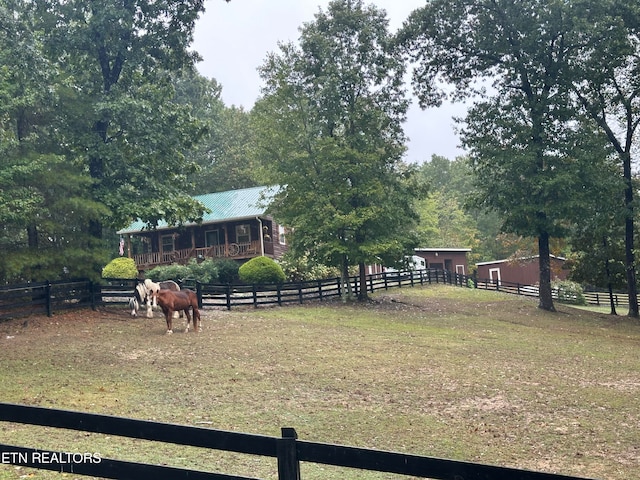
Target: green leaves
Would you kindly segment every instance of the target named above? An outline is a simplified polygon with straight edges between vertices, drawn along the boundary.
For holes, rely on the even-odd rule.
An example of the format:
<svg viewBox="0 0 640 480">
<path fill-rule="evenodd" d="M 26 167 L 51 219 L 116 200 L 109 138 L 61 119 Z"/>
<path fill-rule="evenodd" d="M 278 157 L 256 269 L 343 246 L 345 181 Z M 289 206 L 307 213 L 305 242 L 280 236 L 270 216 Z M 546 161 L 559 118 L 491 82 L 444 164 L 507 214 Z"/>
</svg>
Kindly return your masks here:
<svg viewBox="0 0 640 480">
<path fill-rule="evenodd" d="M 259 154 L 267 160 L 272 182 L 285 186 L 272 207 L 275 217 L 294 228 L 291 246 L 302 255 L 307 254 L 321 263 L 344 267 L 346 263 L 379 263 L 387 258 L 398 259 L 412 238 L 409 232 L 417 218 L 413 210 L 413 199 L 417 190 L 411 180 L 414 171 L 401 162 L 405 139 L 401 126 L 407 107 L 402 80 L 404 65 L 401 58 L 391 49 L 385 14 L 374 7 L 365 7 L 361 1 L 335 1 L 301 29 L 299 47 L 293 44 L 281 45 L 280 52 L 269 56 L 260 71 L 265 84 L 262 97 L 252 113 L 257 136 Z"/>
</svg>

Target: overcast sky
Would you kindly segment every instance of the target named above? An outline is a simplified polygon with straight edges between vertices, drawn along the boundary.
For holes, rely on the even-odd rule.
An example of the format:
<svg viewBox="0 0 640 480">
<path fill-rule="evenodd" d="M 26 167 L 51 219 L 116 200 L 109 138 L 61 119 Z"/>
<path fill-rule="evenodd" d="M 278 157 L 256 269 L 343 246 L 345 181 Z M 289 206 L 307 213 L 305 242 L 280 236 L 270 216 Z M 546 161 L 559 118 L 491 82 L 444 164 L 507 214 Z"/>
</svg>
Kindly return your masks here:
<svg viewBox="0 0 640 480">
<path fill-rule="evenodd" d="M 321 7 L 324 12 L 330 0 L 233 0 L 228 3 L 221 0 L 206 0 L 206 13 L 199 19 L 196 27 L 194 48 L 204 59 L 198 66 L 200 73 L 207 77 L 216 79 L 222 86 L 223 101 L 228 105 L 242 106 L 249 111 L 260 94 L 261 82 L 256 68 L 264 62 L 268 53 L 278 51 L 278 41 L 297 41 L 299 37 L 299 28 L 303 23 L 312 21 Z M 410 162 L 422 162 L 430 159 L 433 154 L 444 156 L 452 160 L 463 153 L 459 146 L 459 137 L 454 133 L 453 116 L 464 116 L 465 108 L 461 105 L 445 105 L 441 108 L 422 111 L 415 101 L 409 111 L 405 131 L 409 138 L 408 150 L 405 159 Z M 396 31 L 413 10 L 425 4 L 425 0 L 371 0 L 375 5 L 386 10 L 392 32 Z"/>
</svg>

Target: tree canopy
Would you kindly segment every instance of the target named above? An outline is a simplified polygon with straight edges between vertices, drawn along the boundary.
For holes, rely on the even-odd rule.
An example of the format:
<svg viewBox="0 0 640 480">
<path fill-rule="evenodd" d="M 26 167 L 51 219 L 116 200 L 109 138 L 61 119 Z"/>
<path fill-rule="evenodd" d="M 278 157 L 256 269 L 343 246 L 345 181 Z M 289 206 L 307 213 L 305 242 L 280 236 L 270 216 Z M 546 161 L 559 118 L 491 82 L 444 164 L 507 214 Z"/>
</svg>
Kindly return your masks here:
<svg viewBox="0 0 640 480">
<path fill-rule="evenodd" d="M 583 33 L 576 25 L 581 8 L 574 4 L 539 1 L 498 2 L 482 0 L 434 0 L 412 14 L 405 26 L 400 39 L 416 66 L 413 84 L 423 106 L 439 105 L 447 93 L 442 87 L 442 81 L 454 86 L 453 99 L 473 99 L 462 134 L 463 142 L 469 149 L 475 181 L 475 204 L 498 212 L 503 220 L 503 229 L 521 235 L 537 237 L 540 260 L 540 308 L 554 311 L 550 279 L 550 237 L 566 235 L 566 226 L 584 189 L 583 176 L 586 166 L 593 165 L 606 154 L 592 128 L 584 128 L 583 118 L 572 107 L 572 97 L 564 76 L 575 57 L 576 46 L 581 43 Z"/>
<path fill-rule="evenodd" d="M 417 217 L 413 208 L 417 184 L 412 180 L 413 170 L 400 161 L 405 148 L 402 126 L 407 106 L 403 84 L 404 63 L 393 49 L 384 12 L 355 0 L 338 0 L 330 3 L 327 9 L 316 14 L 315 20 L 302 26 L 299 45 L 282 44 L 278 53 L 270 54 L 260 71 L 264 82 L 263 96 L 254 109 L 254 121 L 257 126 L 258 150 L 272 173 L 274 182 L 284 186 L 272 207 L 275 215 L 294 229 L 292 246 L 322 263 L 342 266 L 344 273 L 349 264 L 359 264 L 362 278 L 366 264 L 400 259 L 413 240 L 411 232 Z M 360 288 L 360 296 L 366 298 L 366 289 Z"/>
</svg>

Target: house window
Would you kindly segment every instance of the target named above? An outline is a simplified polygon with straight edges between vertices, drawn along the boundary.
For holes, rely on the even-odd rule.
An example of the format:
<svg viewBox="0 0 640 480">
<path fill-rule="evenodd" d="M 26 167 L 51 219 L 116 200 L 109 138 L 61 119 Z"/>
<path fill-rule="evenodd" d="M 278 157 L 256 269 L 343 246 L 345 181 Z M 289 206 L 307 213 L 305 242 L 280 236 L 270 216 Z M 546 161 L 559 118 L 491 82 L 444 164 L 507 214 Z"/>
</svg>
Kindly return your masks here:
<svg viewBox="0 0 640 480">
<path fill-rule="evenodd" d="M 278 233 L 279 243 L 282 245 L 286 245 L 285 227 L 281 225 L 278 225 Z"/>
<path fill-rule="evenodd" d="M 165 252 L 171 252 L 175 250 L 175 243 L 174 236 L 172 235 L 164 235 L 161 237 L 162 247 L 162 251 Z"/>
<path fill-rule="evenodd" d="M 465 273 L 465 269 L 464 265 L 456 265 L 456 273 L 464 275 Z"/>
<path fill-rule="evenodd" d="M 250 224 L 244 224 L 242 225 L 236 225 L 236 243 L 250 243 L 251 238 L 250 235 Z"/>
<path fill-rule="evenodd" d="M 211 230 L 205 232 L 205 247 L 209 247 L 213 246 L 220 245 L 220 231 L 218 230 Z"/>
</svg>

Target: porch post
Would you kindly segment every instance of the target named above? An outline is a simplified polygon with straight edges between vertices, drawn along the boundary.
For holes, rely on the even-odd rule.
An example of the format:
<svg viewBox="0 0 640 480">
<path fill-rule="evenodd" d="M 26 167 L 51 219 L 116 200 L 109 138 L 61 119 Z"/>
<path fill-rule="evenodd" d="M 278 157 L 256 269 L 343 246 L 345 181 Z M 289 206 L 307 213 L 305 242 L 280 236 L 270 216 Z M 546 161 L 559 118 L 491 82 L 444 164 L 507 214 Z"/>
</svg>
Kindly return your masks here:
<svg viewBox="0 0 640 480">
<path fill-rule="evenodd" d="M 259 229 L 258 234 L 259 232 L 260 248 L 261 256 L 265 256 L 264 240 L 264 236 L 262 219 L 260 217 L 256 217 L 258 221 L 259 227 Z"/>
</svg>

